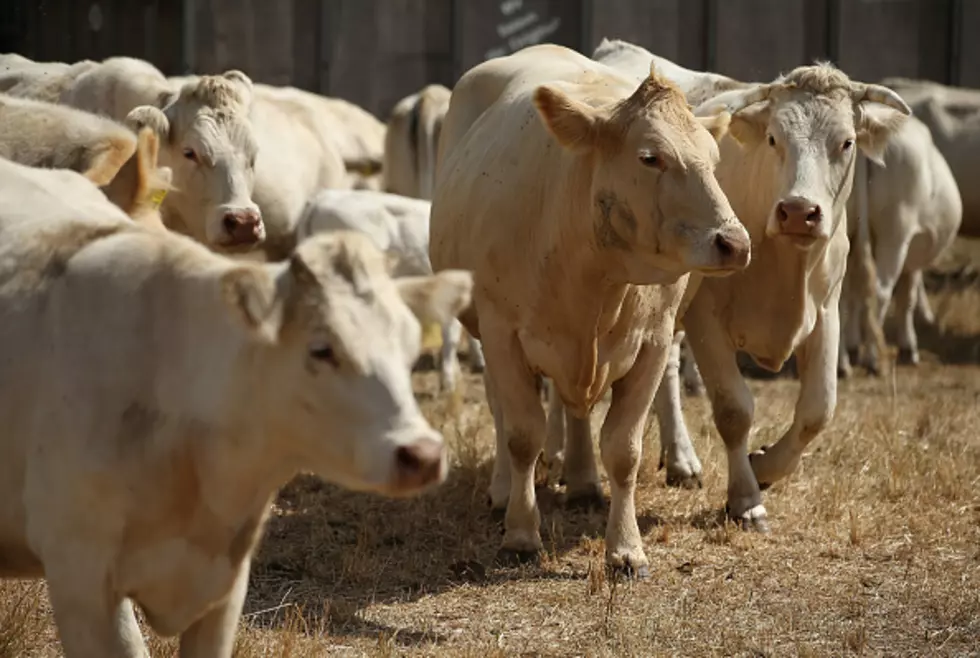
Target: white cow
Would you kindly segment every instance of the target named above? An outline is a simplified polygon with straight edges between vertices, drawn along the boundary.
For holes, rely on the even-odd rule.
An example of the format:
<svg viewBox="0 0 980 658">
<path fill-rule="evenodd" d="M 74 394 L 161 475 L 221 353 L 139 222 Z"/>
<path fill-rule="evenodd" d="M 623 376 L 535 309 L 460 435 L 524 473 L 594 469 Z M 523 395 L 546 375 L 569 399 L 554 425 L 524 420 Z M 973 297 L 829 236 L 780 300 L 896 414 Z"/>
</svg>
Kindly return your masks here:
<svg viewBox="0 0 980 658">
<path fill-rule="evenodd" d="M 830 65 L 802 66 L 770 83 L 726 91 L 711 97 L 694 111 L 700 116 L 722 111 L 733 113 L 729 135 L 722 140 L 718 179 L 737 214 L 752 236 L 753 263 L 746 271 L 725 279 L 705 279 L 682 320 L 713 408 L 716 425 L 727 449 L 729 472 L 727 513 L 742 525 L 767 532 L 768 522 L 760 491 L 794 471 L 805 448 L 832 419 L 836 403 L 838 348 L 840 339 L 839 300 L 849 247 L 846 214 L 858 150 L 878 163 L 891 135 L 901 126 L 911 111 L 898 95 L 885 87 L 853 81 Z M 747 353 L 762 367 L 775 372 L 795 353 L 801 386 L 792 425 L 774 447 L 747 454 L 754 402 L 735 360 L 738 349 Z M 654 402 L 661 424 L 669 480 L 699 481 L 701 470 L 681 414 L 676 370 L 667 372 Z"/>
<path fill-rule="evenodd" d="M 473 279 L 463 271 L 393 281 L 386 273 L 383 255 L 361 234 L 340 233 L 308 239 L 286 263 L 264 264 L 232 261 L 187 238 L 135 225 L 81 176 L 71 171 L 32 169 L 0 159 L 0 342 L 6 351 L 0 362 L 0 449 L 0 574 L 6 577 L 45 577 L 65 656 L 146 657 L 133 609 L 137 604 L 156 633 L 180 636 L 180 657 L 230 658 L 247 587 L 250 562 L 277 489 L 300 471 L 312 471 L 341 486 L 393 496 L 411 495 L 444 480 L 448 469 L 443 439 L 424 419 L 413 396 L 409 368 L 421 347 L 418 317 L 447 319 L 467 304 Z"/>
<path fill-rule="evenodd" d="M 873 246 L 877 288 L 877 317 L 872 320 L 882 326 L 894 290 L 897 304 L 899 363 L 910 364 L 918 363 L 917 340 L 913 321 L 915 308 L 921 309 L 928 320 L 931 316 L 922 280 L 922 270 L 932 264 L 954 240 L 962 219 L 963 207 L 959 191 L 950 168 L 933 142 L 928 126 L 912 116 L 892 137 L 883 155 L 883 165 L 859 161 L 855 189 L 848 204 L 849 232 L 853 237 L 859 229 L 857 220 L 866 218 Z M 861 319 L 866 311 L 859 283 L 851 281 L 860 271 L 860 265 L 848 269 L 841 302 L 843 328 L 840 371 L 844 376 L 857 361 L 859 348 L 863 345 Z M 865 345 L 869 351 L 867 365 L 874 371 L 878 370 L 876 344 Z"/>
<path fill-rule="evenodd" d="M 953 174 L 960 193 L 963 206 L 963 217 L 959 232 L 963 236 L 980 237 L 980 186 L 976 182 L 980 176 L 980 90 L 947 86 L 926 81 L 897 78 L 887 78 L 881 83 L 895 89 L 912 108 L 916 117 L 928 126 L 932 135 L 933 142 L 945 159 Z"/>
<path fill-rule="evenodd" d="M 429 201 L 370 190 L 322 190 L 309 200 L 297 224 L 296 237 L 298 243 L 317 233 L 340 230 L 357 230 L 369 236 L 377 247 L 390 256 L 393 262 L 390 272 L 394 277 L 426 275 L 433 273 L 429 257 L 429 222 L 431 205 Z M 455 317 L 441 326 L 442 340 L 440 359 L 440 385 L 443 391 L 455 391 L 458 366 L 457 352 L 462 333 L 462 326 Z M 471 339 L 469 345 L 469 358 L 473 371 L 482 371 L 484 366 L 482 350 L 478 341 Z"/>
<path fill-rule="evenodd" d="M 727 116 L 695 120 L 680 90 L 653 72 L 640 84 L 567 48 L 543 44 L 485 62 L 468 71 L 456 85 L 442 129 L 431 221 L 430 255 L 434 269 L 464 266 L 475 271 L 474 305 L 461 319 L 468 330 L 483 341 L 486 358 L 485 382 L 497 438 L 497 455 L 490 492 L 492 507 L 506 510 L 500 558 L 524 560 L 542 548 L 534 486 L 534 466 L 545 439 L 546 423 L 537 387 L 537 375 L 547 376 L 567 408 L 568 431 L 591 445 L 590 413 L 609 390 L 613 400 L 602 428 L 602 457 L 609 475 L 612 498 L 606 534 L 606 560 L 613 567 L 643 576 L 648 564 L 636 520 L 634 498 L 646 414 L 662 373 L 690 271 L 729 274 L 746 266 L 750 257 L 748 237 L 712 174 L 717 156 L 716 138 L 727 128 Z M 569 482 L 570 497 L 595 498 L 600 484 L 594 472 Z M 577 457 L 569 452 L 566 466 Z"/>
<path fill-rule="evenodd" d="M 16 97 L 30 98 L 54 103 L 58 102 L 65 89 L 82 73 L 99 64 L 91 60 L 82 60 L 73 64 L 58 62 L 36 62 L 17 54 L 1 54 L 0 59 L 0 91 Z"/>
<path fill-rule="evenodd" d="M 437 149 L 442 124 L 449 105 L 451 91 L 440 84 L 432 84 L 398 102 L 393 109 L 388 122 L 384 154 L 384 166 L 385 190 L 395 193 L 425 199 L 431 199 L 434 185 Z"/>
</svg>

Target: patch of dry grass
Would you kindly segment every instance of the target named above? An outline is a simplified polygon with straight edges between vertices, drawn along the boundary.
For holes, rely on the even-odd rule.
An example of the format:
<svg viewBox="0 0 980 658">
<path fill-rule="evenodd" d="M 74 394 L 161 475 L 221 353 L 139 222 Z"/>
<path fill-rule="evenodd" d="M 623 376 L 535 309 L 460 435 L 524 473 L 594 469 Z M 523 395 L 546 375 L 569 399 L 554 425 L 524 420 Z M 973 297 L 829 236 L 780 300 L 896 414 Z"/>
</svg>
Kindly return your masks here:
<svg viewBox="0 0 980 658">
<path fill-rule="evenodd" d="M 452 448 L 455 463 L 446 486 L 414 500 L 391 500 L 345 492 L 310 477 L 299 477 L 282 491 L 254 568 L 236 656 L 448 656 L 452 658 L 510 656 L 977 655 L 980 641 L 980 367 L 940 364 L 936 355 L 917 369 L 899 368 L 894 380 L 857 377 L 841 384 L 836 420 L 810 448 L 796 474 L 764 493 L 773 533 L 767 537 L 742 533 L 722 520 L 726 478 L 724 453 L 705 399 L 686 399 L 685 414 L 704 467 L 704 490 L 668 490 L 657 467 L 656 423 L 648 430 L 637 507 L 652 574 L 639 584 L 614 579 L 603 568 L 604 513 L 565 511 L 556 493 L 539 488 L 546 556 L 539 567 L 497 568 L 492 561 L 501 536 L 485 504 L 494 436 L 479 377 L 465 375 L 457 397 L 441 397 L 433 371 L 416 373 L 417 389 L 428 417 L 443 430 Z M 59 655 L 45 591 L 42 583 L 0 582 L 0 657 Z M 790 379 L 751 382 L 757 411 L 752 445 L 773 442 L 790 422 L 798 384 Z M 940 343 L 957 316 L 956 339 L 980 343 L 980 295 L 975 284 L 937 289 L 931 288 L 940 326 L 932 338 Z M 173 655 L 175 643 L 153 640 L 153 655 Z"/>
</svg>

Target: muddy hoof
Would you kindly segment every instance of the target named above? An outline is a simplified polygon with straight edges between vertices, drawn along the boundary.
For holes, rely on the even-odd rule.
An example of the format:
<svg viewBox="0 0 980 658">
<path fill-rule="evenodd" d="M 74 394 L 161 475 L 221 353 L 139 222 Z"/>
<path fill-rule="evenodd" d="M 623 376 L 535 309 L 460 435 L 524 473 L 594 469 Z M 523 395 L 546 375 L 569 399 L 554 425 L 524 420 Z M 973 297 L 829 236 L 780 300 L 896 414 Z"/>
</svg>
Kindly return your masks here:
<svg viewBox="0 0 980 658">
<path fill-rule="evenodd" d="M 901 365 L 910 366 L 916 366 L 919 362 L 918 354 L 910 348 L 904 347 L 899 349 L 897 356 L 897 363 Z"/>
<path fill-rule="evenodd" d="M 474 374 L 482 374 L 485 370 L 485 366 L 481 364 L 477 365 L 470 364 L 469 367 L 470 372 Z"/>
<path fill-rule="evenodd" d="M 847 352 L 849 363 L 853 365 L 859 363 L 859 350 L 856 348 L 848 348 Z"/>
<path fill-rule="evenodd" d="M 540 563 L 540 551 L 536 550 L 527 550 L 502 548 L 496 554 L 495 561 L 498 566 L 511 567 L 526 565 L 536 565 Z"/>
<path fill-rule="evenodd" d="M 758 484 L 760 492 L 763 492 L 770 488 L 772 484 L 768 482 L 758 482 Z"/>
<path fill-rule="evenodd" d="M 608 565 L 607 568 L 610 575 L 614 577 L 620 577 L 631 580 L 647 580 L 650 576 L 649 565 L 641 565 L 634 567 L 628 560 L 622 565 Z"/>
<path fill-rule="evenodd" d="M 745 515 L 737 516 L 731 513 L 730 507 L 726 502 L 725 509 L 725 515 L 730 520 L 741 530 L 745 531 L 756 532 L 760 534 L 770 534 L 770 528 L 767 518 L 765 514 L 752 514 L 751 511 Z"/>
<path fill-rule="evenodd" d="M 606 502 L 601 492 L 597 490 L 570 493 L 566 497 L 564 503 L 565 508 L 569 510 L 584 511 L 603 511 L 606 507 Z"/>
<path fill-rule="evenodd" d="M 668 473 L 666 479 L 666 486 L 675 488 L 679 488 L 691 490 L 703 488 L 703 482 L 700 474 L 688 475 L 674 474 Z"/>
</svg>

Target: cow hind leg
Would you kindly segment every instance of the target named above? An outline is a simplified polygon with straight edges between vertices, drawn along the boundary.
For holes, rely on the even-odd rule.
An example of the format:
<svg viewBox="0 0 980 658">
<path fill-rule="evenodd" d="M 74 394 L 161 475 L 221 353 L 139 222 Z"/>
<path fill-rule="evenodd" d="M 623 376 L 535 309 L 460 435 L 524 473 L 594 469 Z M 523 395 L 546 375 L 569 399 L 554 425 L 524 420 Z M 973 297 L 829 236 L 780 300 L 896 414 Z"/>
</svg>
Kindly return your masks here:
<svg viewBox="0 0 980 658">
<path fill-rule="evenodd" d="M 546 383 L 548 398 L 547 427 L 547 434 L 543 461 L 548 474 L 548 482 L 551 487 L 564 484 L 565 443 L 566 439 L 565 409 L 552 381 L 548 379 Z"/>
<path fill-rule="evenodd" d="M 451 392 L 455 390 L 457 376 L 459 369 L 457 351 L 462 332 L 462 326 L 458 320 L 453 319 L 442 327 L 442 343 L 440 351 L 440 387 L 443 392 Z"/>
<path fill-rule="evenodd" d="M 503 413 L 499 403 L 488 371 L 484 370 L 484 379 L 487 402 L 493 417 L 495 433 L 495 453 L 491 481 L 488 491 L 488 495 L 492 518 L 503 520 L 508 503 L 511 484 L 511 471 L 504 425 Z"/>
<path fill-rule="evenodd" d="M 685 335 L 679 331 L 675 336 L 669 352 L 666 367 L 654 400 L 660 435 L 660 468 L 666 467 L 666 482 L 668 486 L 691 488 L 702 486 L 702 466 L 693 447 L 681 408 L 680 371 L 681 342 Z"/>
<path fill-rule="evenodd" d="M 751 454 L 751 464 L 758 482 L 763 486 L 767 487 L 785 477 L 795 470 L 808 444 L 820 433 L 833 417 L 836 403 L 837 379 L 835 375 L 835 364 L 839 341 L 839 320 L 837 304 L 821 311 L 813 331 L 796 352 L 801 384 L 792 425 L 774 446 Z"/>
<path fill-rule="evenodd" d="M 565 426 L 567 430 L 566 443 L 566 454 L 564 463 L 563 476 L 566 487 L 566 502 L 569 507 L 591 509 L 604 507 L 604 501 L 592 442 L 591 417 L 577 418 L 564 408 Z"/>
<path fill-rule="evenodd" d="M 475 373 L 483 372 L 485 368 L 485 360 L 481 342 L 477 339 L 470 335 L 468 338 L 468 360 L 471 371 Z"/>
<path fill-rule="evenodd" d="M 735 351 L 731 350 L 728 337 L 718 323 L 712 309 L 703 308 L 696 297 L 684 320 L 691 346 L 698 363 L 712 407 L 715 425 L 726 447 L 728 468 L 727 515 L 742 528 L 768 533 L 769 528 L 766 510 L 762 503 L 761 490 L 749 460 L 748 439 L 754 412 L 754 403 L 751 392 L 738 367 Z"/>
<path fill-rule="evenodd" d="M 231 592 L 225 601 L 211 610 L 203 617 L 197 621 L 180 636 L 179 658 L 231 658 L 235 642 L 235 635 L 248 587 L 250 560 L 246 559 L 239 567 L 239 571 Z"/>
<path fill-rule="evenodd" d="M 919 356 L 917 348 L 917 338 L 914 325 L 914 315 L 916 308 L 919 285 L 915 279 L 921 279 L 921 271 L 917 270 L 913 272 L 903 272 L 898 281 L 896 288 L 896 317 L 898 324 L 898 363 L 905 365 L 917 365 L 919 361 Z"/>
</svg>

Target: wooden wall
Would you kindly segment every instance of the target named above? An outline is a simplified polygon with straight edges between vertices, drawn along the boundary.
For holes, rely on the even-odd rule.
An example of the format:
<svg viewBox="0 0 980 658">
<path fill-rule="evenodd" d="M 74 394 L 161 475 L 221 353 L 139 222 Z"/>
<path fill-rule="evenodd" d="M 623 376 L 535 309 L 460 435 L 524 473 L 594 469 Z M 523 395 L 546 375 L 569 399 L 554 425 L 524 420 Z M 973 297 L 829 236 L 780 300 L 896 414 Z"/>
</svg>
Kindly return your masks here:
<svg viewBox="0 0 980 658">
<path fill-rule="evenodd" d="M 766 80 L 794 66 L 819 59 L 833 60 L 853 77 L 864 80 L 900 75 L 980 87 L 980 42 L 970 37 L 980 31 L 980 2 L 973 0 L 97 0 L 4 0 L 0 5 L 0 52 L 16 51 L 36 59 L 70 61 L 124 54 L 148 59 L 167 73 L 214 72 L 238 67 L 262 83 L 289 84 L 348 99 L 383 117 L 398 99 L 433 81 L 450 86 L 463 71 L 485 59 L 541 40 L 563 44 L 589 54 L 604 36 L 636 42 L 687 67 L 718 71 L 741 79 Z"/>
</svg>

